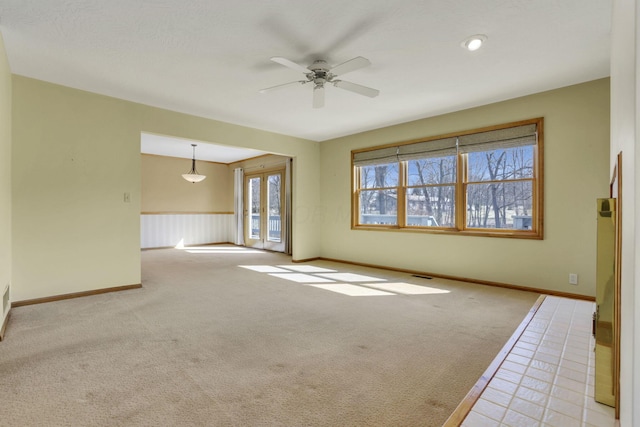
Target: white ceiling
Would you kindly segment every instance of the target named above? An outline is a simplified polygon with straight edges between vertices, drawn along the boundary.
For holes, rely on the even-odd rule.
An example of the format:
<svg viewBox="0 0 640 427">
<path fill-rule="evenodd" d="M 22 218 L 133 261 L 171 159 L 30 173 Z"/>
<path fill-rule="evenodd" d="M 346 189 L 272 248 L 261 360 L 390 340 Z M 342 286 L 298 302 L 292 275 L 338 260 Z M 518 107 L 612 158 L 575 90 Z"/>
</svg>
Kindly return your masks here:
<svg viewBox="0 0 640 427">
<path fill-rule="evenodd" d="M 190 144 L 196 144 L 195 151 L 195 156 L 197 160 L 202 160 L 228 164 L 238 161 L 261 156 L 269 153 L 263 151 L 220 145 L 180 138 L 171 137 L 146 133 L 141 133 L 141 153 L 191 159 L 193 156 L 193 148 Z"/>
<path fill-rule="evenodd" d="M 163 108 L 318 141 L 609 76 L 610 24 L 612 0 L 346 0 L 29 0 L 1 0 L 0 5 L 0 27 L 13 73 Z M 312 85 L 291 86 L 262 95 L 260 89 L 300 79 L 304 75 L 268 60 L 273 56 L 282 56 L 305 66 L 315 59 L 325 59 L 331 66 L 360 55 L 371 60 L 372 66 L 347 74 L 344 79 L 381 90 L 377 98 L 369 98 L 328 86 L 325 109 L 311 109 Z M 486 45 L 478 52 L 468 52 L 459 46 L 466 37 L 479 33 L 489 36 Z"/>
</svg>

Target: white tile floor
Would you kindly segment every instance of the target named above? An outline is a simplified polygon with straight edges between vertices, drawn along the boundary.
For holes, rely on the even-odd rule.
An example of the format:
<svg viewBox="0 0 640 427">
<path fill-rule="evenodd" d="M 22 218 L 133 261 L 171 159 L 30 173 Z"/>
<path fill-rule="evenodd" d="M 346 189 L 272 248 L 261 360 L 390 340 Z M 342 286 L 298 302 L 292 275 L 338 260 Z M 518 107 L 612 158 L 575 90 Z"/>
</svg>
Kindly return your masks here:
<svg viewBox="0 0 640 427">
<path fill-rule="evenodd" d="M 614 409 L 594 401 L 594 342 L 591 332 L 591 319 L 595 303 L 558 297 L 547 296 L 520 338 L 461 425 L 465 427 L 481 427 L 504 426 L 520 427 L 533 426 L 556 427 L 615 427 Z"/>
</svg>

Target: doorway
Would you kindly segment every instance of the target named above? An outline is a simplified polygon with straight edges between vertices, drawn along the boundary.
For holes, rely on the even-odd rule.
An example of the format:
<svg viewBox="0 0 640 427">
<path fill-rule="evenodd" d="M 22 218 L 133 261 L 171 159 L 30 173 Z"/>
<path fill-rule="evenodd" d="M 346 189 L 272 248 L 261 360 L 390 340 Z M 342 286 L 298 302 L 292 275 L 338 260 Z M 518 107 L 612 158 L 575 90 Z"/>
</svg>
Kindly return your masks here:
<svg viewBox="0 0 640 427">
<path fill-rule="evenodd" d="M 282 224 L 284 200 L 284 169 L 279 169 L 266 172 L 245 175 L 244 188 L 245 200 L 244 209 L 245 245 L 251 247 L 281 252 L 285 252 L 285 247 L 282 230 Z"/>
</svg>

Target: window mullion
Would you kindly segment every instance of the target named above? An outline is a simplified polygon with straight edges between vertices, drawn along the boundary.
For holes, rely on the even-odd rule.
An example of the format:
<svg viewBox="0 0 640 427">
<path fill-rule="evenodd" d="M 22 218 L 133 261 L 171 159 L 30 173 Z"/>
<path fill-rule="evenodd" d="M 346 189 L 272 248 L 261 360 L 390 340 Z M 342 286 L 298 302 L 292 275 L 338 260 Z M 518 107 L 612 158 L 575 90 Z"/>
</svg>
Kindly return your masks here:
<svg viewBox="0 0 640 427">
<path fill-rule="evenodd" d="M 352 165 L 352 217 L 351 219 L 352 223 L 352 227 L 359 225 L 359 221 L 361 208 L 360 203 L 360 188 L 361 190 L 360 168 Z"/>
<path fill-rule="evenodd" d="M 532 215 L 535 219 L 532 223 L 532 230 L 537 233 L 539 233 L 543 218 L 543 210 L 541 206 L 543 200 L 540 192 L 542 189 L 542 170 L 543 164 L 540 156 L 542 148 L 542 141 L 539 141 L 534 148 L 534 162 L 532 188 Z"/>
<path fill-rule="evenodd" d="M 523 182 L 533 182 L 536 180 L 533 178 L 518 178 L 514 179 L 508 179 L 496 180 L 474 181 L 465 181 L 466 184 L 495 184 L 502 183 Z"/>
<path fill-rule="evenodd" d="M 407 162 L 402 160 L 399 164 L 399 177 L 397 190 L 397 199 L 398 203 L 397 208 L 397 223 L 399 228 L 406 228 L 406 190 L 408 182 L 407 175 L 408 175 L 407 168 Z"/>
<path fill-rule="evenodd" d="M 467 175 L 466 171 L 467 167 L 466 156 L 458 152 L 456 165 L 457 167 L 456 174 L 457 172 L 456 183 L 456 194 L 455 199 L 456 203 L 455 212 L 455 228 L 462 231 L 465 227 L 466 221 L 466 183 Z"/>
</svg>

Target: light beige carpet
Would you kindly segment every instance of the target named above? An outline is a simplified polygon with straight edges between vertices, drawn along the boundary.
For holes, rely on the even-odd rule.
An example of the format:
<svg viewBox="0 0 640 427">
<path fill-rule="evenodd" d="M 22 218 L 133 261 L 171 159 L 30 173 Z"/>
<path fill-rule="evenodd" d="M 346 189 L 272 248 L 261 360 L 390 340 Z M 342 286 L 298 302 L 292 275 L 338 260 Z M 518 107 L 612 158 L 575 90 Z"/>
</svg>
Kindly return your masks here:
<svg viewBox="0 0 640 427">
<path fill-rule="evenodd" d="M 216 248 L 195 253 L 174 249 L 143 251 L 143 288 L 13 309 L 5 340 L 0 345 L 0 426 L 440 426 L 477 380 L 536 301 L 537 294 L 437 279 L 427 280 L 400 273 L 321 261 L 304 264 L 291 264 L 290 257 L 272 253 L 229 253 Z M 389 282 L 404 282 L 449 293 L 350 296 L 244 268 L 239 265 L 312 265 L 347 273 L 371 276 Z M 364 288 L 356 281 L 350 291 Z"/>
</svg>

